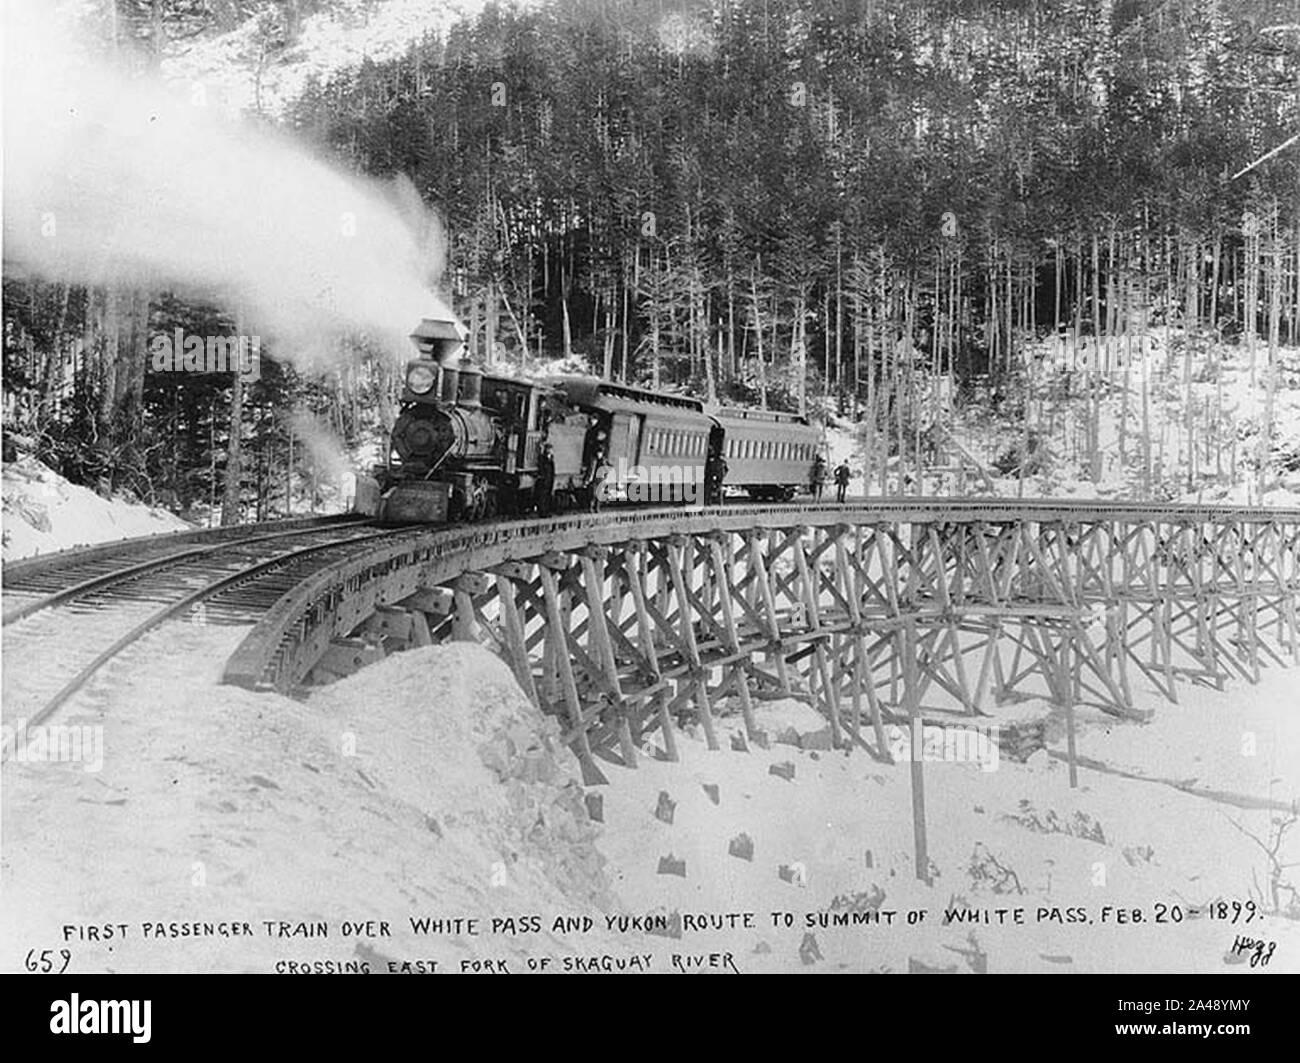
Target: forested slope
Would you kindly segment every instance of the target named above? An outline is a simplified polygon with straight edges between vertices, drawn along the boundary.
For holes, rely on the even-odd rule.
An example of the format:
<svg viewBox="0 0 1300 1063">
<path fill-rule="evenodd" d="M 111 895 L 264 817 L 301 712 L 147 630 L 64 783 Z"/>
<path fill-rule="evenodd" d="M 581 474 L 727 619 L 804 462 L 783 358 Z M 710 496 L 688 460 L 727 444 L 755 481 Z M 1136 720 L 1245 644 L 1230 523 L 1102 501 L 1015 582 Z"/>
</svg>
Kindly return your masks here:
<svg viewBox="0 0 1300 1063">
<path fill-rule="evenodd" d="M 1284 0 L 718 0 L 708 3 L 567 0 L 487 7 L 432 30 L 399 4 L 217 0 L 119 0 L 88 21 L 102 48 L 143 75 L 160 68 L 181 91 L 201 93 L 220 65 L 239 84 L 303 87 L 295 97 L 253 92 L 251 121 L 286 131 L 346 173 L 407 180 L 443 221 L 441 291 L 471 330 L 470 352 L 488 365 L 575 353 L 611 377 L 788 408 L 823 409 L 879 426 L 879 457 L 923 458 L 920 430 L 946 418 L 956 396 L 1023 392 L 1032 341 L 1054 333 L 1099 440 L 1106 381 L 1123 372 L 1135 338 L 1161 325 L 1197 344 L 1240 343 L 1259 387 L 1272 394 L 1281 345 L 1296 343 L 1300 312 L 1300 22 Z M 164 276 L 126 285 L 39 274 L 5 263 L 5 422 L 37 454 L 82 481 L 98 477 L 180 504 L 210 496 L 225 475 L 232 402 L 230 378 L 181 379 L 148 371 L 147 339 L 159 331 L 233 329 L 240 311 L 217 292 L 173 291 Z M 388 413 L 394 353 L 343 328 L 326 377 L 272 368 L 242 396 L 244 510 L 287 476 L 291 417 L 305 409 L 349 442 Z M 335 40 L 369 28 L 362 62 L 346 47 L 336 69 L 320 62 Z M 263 354 L 301 364 L 272 341 Z"/>
</svg>

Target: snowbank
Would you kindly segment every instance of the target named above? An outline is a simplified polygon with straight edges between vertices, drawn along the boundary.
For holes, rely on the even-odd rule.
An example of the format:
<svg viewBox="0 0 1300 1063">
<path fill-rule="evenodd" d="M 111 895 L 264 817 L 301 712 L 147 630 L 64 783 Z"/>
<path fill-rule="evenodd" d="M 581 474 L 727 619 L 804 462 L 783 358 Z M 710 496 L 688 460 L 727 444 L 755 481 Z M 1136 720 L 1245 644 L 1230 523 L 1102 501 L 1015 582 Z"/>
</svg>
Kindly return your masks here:
<svg viewBox="0 0 1300 1063">
<path fill-rule="evenodd" d="M 150 666 L 148 685 L 135 685 L 125 666 L 72 710 L 66 722 L 99 723 L 105 728 L 103 770 L 89 774 L 76 765 L 4 763 L 4 931 L 0 962 L 15 970 L 32 942 L 62 944 L 69 925 L 75 970 L 273 971 L 280 963 L 366 963 L 372 971 L 420 959 L 456 971 L 460 960 L 501 959 L 522 970 L 527 956 L 626 955 L 635 939 L 593 932 L 564 938 L 550 932 L 558 916 L 598 918 L 613 902 L 571 756 L 558 748 L 500 659 L 478 645 L 455 644 L 396 655 L 301 702 L 216 685 L 220 664 L 240 634 L 197 626 L 169 630 L 167 662 Z M 144 940 L 139 924 L 224 921 L 249 925 L 249 936 Z M 79 939 L 80 925 L 127 923 L 128 936 L 107 946 Z M 536 931 L 490 933 L 491 918 L 518 919 L 529 913 L 543 920 Z M 278 936 L 278 922 L 327 925 L 327 937 Z M 417 932 L 410 921 L 462 919 L 460 926 Z M 365 929 L 344 935 L 344 919 Z"/>
<path fill-rule="evenodd" d="M 401 804 L 423 811 L 431 828 L 446 840 L 464 842 L 468 862 L 459 863 L 462 872 L 476 867 L 486 883 L 497 866 L 507 861 L 511 876 L 535 904 L 570 902 L 606 911 L 613 903 L 593 841 L 597 832 L 586 811 L 577 760 L 557 738 L 560 728 L 528 702 L 505 663 L 478 644 L 453 643 L 398 655 L 315 694 L 309 704 L 326 725 L 352 737 L 358 757 L 373 765 L 372 783 Z"/>
<path fill-rule="evenodd" d="M 190 529 L 191 525 L 166 510 L 147 506 L 121 498 L 107 499 L 82 486 L 74 485 L 36 459 L 24 455 L 3 467 L 3 557 L 6 561 L 77 546 L 137 536 Z"/>
<path fill-rule="evenodd" d="M 1277 828 L 1267 802 L 1287 803 L 1300 796 L 1300 731 L 1294 721 L 1293 674 L 1273 669 L 1256 689 L 1198 690 L 1178 706 L 1151 700 L 1158 712 L 1152 725 L 1125 724 L 1094 710 L 1079 708 L 1080 788 L 1069 789 L 1062 721 L 1049 721 L 1047 747 L 1022 764 L 1004 755 L 991 772 L 974 763 L 925 762 L 926 815 L 933 886 L 915 879 L 909 763 L 885 765 L 867 755 L 739 741 L 744 730 L 736 714 L 719 718 L 720 751 L 709 751 L 699 735 L 679 738 L 680 764 L 645 759 L 635 772 L 618 772 L 606 799 L 607 832 L 602 841 L 619 894 L 627 905 L 685 918 L 721 913 L 753 912 L 753 926 L 690 936 L 695 948 L 728 948 L 741 971 L 1144 972 L 1242 972 L 1250 968 L 1230 954 L 1236 931 L 1278 942 L 1269 971 L 1300 970 L 1300 921 L 1272 916 L 1238 927 L 1182 913 L 1218 898 L 1259 901 L 1268 888 L 1269 861 L 1260 847 Z M 1024 925 L 942 924 L 946 908 L 1026 910 Z M 783 705 L 755 708 L 779 726 L 806 727 L 812 722 Z M 1043 703 L 997 710 L 1006 724 L 1044 708 Z M 1283 862 L 1300 858 L 1300 838 L 1291 830 L 1278 855 Z M 1142 908 L 1146 923 L 1118 925 L 1115 909 Z M 907 910 L 927 910 L 923 923 L 907 926 Z M 1069 909 L 1086 912 L 1089 922 L 1067 922 Z M 865 921 L 893 910 L 894 925 Z M 1159 904 L 1166 905 L 1166 922 L 1153 922 Z M 1177 926 L 1167 913 L 1179 906 Z"/>
<path fill-rule="evenodd" d="M 1153 971 L 1259 973 L 1230 951 L 1237 932 L 1278 942 L 1268 974 L 1300 967 L 1300 919 L 1269 916 L 1236 926 L 1201 915 L 1156 924 L 1157 905 L 1203 910 L 1213 900 L 1268 900 L 1270 844 L 1300 790 L 1300 726 L 1295 713 L 1294 673 L 1270 668 L 1256 688 L 1192 689 L 1176 707 L 1143 694 L 1156 716 L 1146 726 L 1079 707 L 1080 788 L 1069 788 L 1060 720 L 1047 720 L 1045 745 L 1024 763 L 1005 755 L 994 766 L 946 761 L 924 763 L 931 886 L 914 877 L 910 768 L 814 743 L 818 715 L 795 699 L 754 706 L 767 743 L 747 740 L 735 705 L 715 705 L 721 749 L 710 751 L 694 726 L 678 736 L 679 764 L 643 755 L 636 770 L 604 765 L 612 785 L 582 792 L 574 762 L 495 656 L 476 644 L 455 644 L 398 654 L 301 702 L 217 686 L 221 664 L 241 630 L 176 624 L 141 644 L 149 669 L 124 661 L 67 710 L 64 720 L 104 727 L 103 768 L 7 762 L 3 768 L 0 961 L 15 970 L 28 947 L 69 947 L 73 970 L 271 971 L 290 964 L 363 964 L 376 972 L 422 960 L 456 972 L 462 962 L 500 960 L 519 972 L 541 956 L 561 963 L 648 955 L 650 970 L 674 970 L 673 957 L 716 957 L 722 971 Z M 249 936 L 142 937 L 141 923 L 186 925 L 221 920 L 249 926 Z M 943 924 L 945 909 L 1025 910 L 1024 924 Z M 1048 710 L 1041 702 L 996 707 L 979 723 L 1009 725 Z M 653 934 L 607 927 L 604 916 L 661 917 L 669 929 Z M 1275 850 L 1281 864 L 1300 862 L 1300 834 L 1290 829 Z M 127 937 L 93 943 L 82 935 L 106 924 L 127 924 Z M 1118 909 L 1142 909 L 1145 923 L 1115 922 Z M 462 920 L 422 932 L 412 920 Z M 327 936 L 297 933 L 325 921 Z M 588 814 L 598 796 L 601 824 Z"/>
</svg>

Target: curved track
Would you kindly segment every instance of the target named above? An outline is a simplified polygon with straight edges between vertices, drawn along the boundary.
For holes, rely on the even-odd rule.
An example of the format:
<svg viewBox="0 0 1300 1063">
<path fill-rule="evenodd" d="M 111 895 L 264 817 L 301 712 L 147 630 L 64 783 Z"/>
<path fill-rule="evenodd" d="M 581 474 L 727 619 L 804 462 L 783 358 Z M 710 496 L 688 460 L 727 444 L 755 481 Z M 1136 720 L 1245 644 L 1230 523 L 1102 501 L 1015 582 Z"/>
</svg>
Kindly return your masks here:
<svg viewBox="0 0 1300 1063">
<path fill-rule="evenodd" d="M 34 613 L 104 591 L 128 588 L 145 577 L 192 560 L 214 555 L 224 548 L 269 542 L 318 530 L 328 530 L 366 522 L 361 517 L 338 516 L 271 522 L 143 537 L 38 555 L 5 565 L 3 574 L 6 603 L 2 623 L 8 625 Z"/>
<path fill-rule="evenodd" d="M 934 498 L 883 498 L 832 504 L 725 505 L 698 509 L 623 509 L 592 515 L 430 529 L 398 546 L 379 544 L 369 556 L 351 558 L 323 570 L 275 604 L 232 657 L 226 671 L 227 682 L 286 690 L 303 681 L 330 641 L 350 633 L 379 607 L 397 602 L 423 588 L 448 584 L 464 574 L 541 554 L 679 536 L 785 527 L 998 525 L 1019 524 L 1060 527 L 1102 522 L 1134 526 L 1155 523 L 1165 527 L 1216 525 L 1297 526 L 1300 510 L 1112 501 L 1005 500 Z"/>
<path fill-rule="evenodd" d="M 21 668 L 26 687 L 5 706 L 9 714 L 21 714 L 30 726 L 43 722 L 86 685 L 101 668 L 155 628 L 201 607 L 205 623 L 252 624 L 279 598 L 314 571 L 395 532 L 352 517 L 281 522 L 149 538 L 68 551 L 28 560 L 5 569 L 4 648 L 10 676 L 18 669 L 17 662 L 41 662 L 41 669 Z"/>
<path fill-rule="evenodd" d="M 159 626 L 189 616 L 250 629 L 225 665 L 224 682 L 285 692 L 345 675 L 392 652 L 446 638 L 484 640 L 501 653 L 530 701 L 565 724 L 561 739 L 576 753 L 585 784 L 607 782 L 598 760 L 635 767 L 643 741 L 653 734 L 663 755 L 677 760 L 675 731 L 689 721 L 718 749 L 715 710 L 744 717 L 732 748 L 764 740 L 753 703 L 764 698 L 802 698 L 827 721 L 824 748 L 865 748 L 874 759 L 892 761 L 885 725 L 949 724 L 982 715 L 985 699 L 1046 698 L 1064 711 L 1071 786 L 1077 784 L 1075 709 L 1085 703 L 1117 716 L 1149 716 L 1134 690 L 1177 701 L 1183 684 L 1258 680 L 1262 664 L 1300 664 L 1300 510 L 1086 501 L 888 498 L 829 505 L 731 505 L 698 509 L 619 509 L 597 514 L 434 528 L 380 529 L 355 519 L 226 530 L 99 547 L 6 567 L 5 655 L 6 711 L 36 725 L 58 709 L 106 664 Z M 910 760 L 916 875 L 929 882 L 922 757 Z M 9 694 L 16 662 L 35 686 L 31 714 Z"/>
<path fill-rule="evenodd" d="M 1002 624 L 1029 617 L 1045 631 L 1042 660 L 1066 659 L 1065 640 L 1055 649 L 1050 636 L 1097 604 L 1140 598 L 1139 621 L 1155 625 L 1149 637 L 1127 621 L 1102 648 L 1071 644 L 1101 674 L 1130 642 L 1168 640 L 1170 598 L 1214 599 L 1210 620 L 1198 614 L 1194 656 L 1219 637 L 1221 597 L 1274 609 L 1280 631 L 1289 617 L 1294 641 L 1294 599 L 1300 563 L 1300 510 L 1105 501 L 906 498 L 824 504 L 727 505 L 700 509 L 626 508 L 593 514 L 445 527 L 380 529 L 356 517 L 311 519 L 154 537 L 75 550 L 6 565 L 4 627 L 6 664 L 42 661 L 41 672 L 23 667 L 28 686 L 18 710 L 34 725 L 58 709 L 106 664 L 159 625 L 200 612 L 205 622 L 251 627 L 224 670 L 225 682 L 288 692 L 306 681 L 333 650 L 392 644 L 392 617 L 409 645 L 413 613 L 420 628 L 490 629 L 527 689 L 537 668 L 529 656 L 545 639 L 554 681 L 556 656 L 573 657 L 582 678 L 632 699 L 667 688 L 670 669 L 654 660 L 667 640 L 673 677 L 707 693 L 709 667 L 731 666 L 757 652 L 781 657 L 781 680 L 789 691 L 783 654 L 793 663 L 876 625 L 877 649 L 908 626 L 948 624 L 958 673 L 961 667 L 958 632 L 984 631 L 994 611 L 991 645 Z M 617 608 L 606 617 L 599 597 L 641 594 L 627 559 L 649 545 L 659 609 L 638 600 L 640 631 Z M 528 624 L 554 627 L 576 603 L 583 623 L 558 643 Z M 731 597 L 754 596 L 764 580 L 766 603 L 721 620 Z M 1245 670 L 1232 654 L 1207 652 L 1205 674 Z M 944 679 L 936 665 L 933 675 L 967 701 L 986 684 Z M 647 679 L 637 696 L 618 677 L 631 666 Z M 822 661 L 812 683 L 851 682 Z M 1238 604 L 1240 639 L 1259 640 Z M 1089 541 L 1109 559 L 1092 567 L 1084 557 Z M 1164 673 L 1172 697 L 1174 661 L 1167 649 Z M 569 707 L 576 720 L 573 668 L 568 668 Z M 880 666 L 866 649 L 853 668 Z M 810 550 L 801 545 L 809 528 L 822 538 Z M 489 620 L 482 607 L 490 600 L 505 611 Z M 341 674 L 372 658 L 357 652 Z M 696 631 L 716 634 L 702 653 Z M 1126 697 L 1127 686 L 1109 684 L 1115 701 Z M 1005 529 L 1033 529 L 1012 542 Z M 822 574 L 838 556 L 840 574 Z M 772 530 L 772 546 L 752 545 Z"/>
</svg>

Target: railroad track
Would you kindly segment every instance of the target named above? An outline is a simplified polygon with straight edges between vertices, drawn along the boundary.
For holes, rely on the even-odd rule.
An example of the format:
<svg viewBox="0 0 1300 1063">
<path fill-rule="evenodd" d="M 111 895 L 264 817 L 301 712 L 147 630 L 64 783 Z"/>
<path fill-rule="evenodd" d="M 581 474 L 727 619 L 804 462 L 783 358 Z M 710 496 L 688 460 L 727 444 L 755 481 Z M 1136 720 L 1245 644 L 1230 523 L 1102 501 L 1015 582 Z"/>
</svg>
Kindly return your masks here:
<svg viewBox="0 0 1300 1063">
<path fill-rule="evenodd" d="M 151 535 L 68 549 L 7 562 L 3 569 L 5 605 L 3 623 L 20 618 L 21 612 L 51 596 L 92 578 L 119 574 L 132 564 L 162 563 L 185 554 L 195 555 L 202 550 L 242 541 L 262 535 L 330 528 L 363 522 L 363 518 L 348 516 L 295 518 L 236 526 Z"/>
<path fill-rule="evenodd" d="M 251 626 L 255 628 L 227 665 L 226 682 L 285 689 L 299 683 L 325 643 L 343 634 L 378 603 L 392 600 L 443 569 L 448 574 L 554 549 L 573 549 L 576 542 L 607 543 L 704 531 L 807 523 L 1014 522 L 1068 523 L 1115 519 L 1200 522 L 1296 522 L 1300 512 L 1273 508 L 1127 501 L 894 497 L 816 504 L 725 505 L 692 510 L 626 507 L 592 514 L 433 528 L 382 529 L 360 517 L 309 518 L 151 537 L 67 551 L 5 565 L 3 621 L 6 659 L 6 714 L 38 725 L 73 697 L 107 664 L 160 625 L 198 614 L 205 623 Z M 369 581 L 375 588 L 352 595 L 345 587 Z M 22 690 L 11 690 L 9 679 L 21 672 Z M 41 668 L 22 667 L 19 662 L 38 660 Z"/>
<path fill-rule="evenodd" d="M 320 570 L 273 605 L 227 663 L 226 681 L 253 688 L 292 689 L 304 680 L 326 643 L 351 631 L 378 604 L 398 602 L 418 586 L 444 583 L 465 572 L 554 551 L 640 540 L 802 525 L 829 527 L 856 524 L 905 526 L 910 524 L 1071 525 L 1092 522 L 1153 522 L 1165 527 L 1211 523 L 1290 526 L 1300 525 L 1300 509 L 1088 500 L 891 497 L 853 500 L 842 504 L 731 504 L 701 508 L 611 507 L 597 515 L 564 515 L 551 518 L 426 528 L 423 536 L 393 544 L 379 543 L 369 557 L 345 560 Z"/>
<path fill-rule="evenodd" d="M 149 538 L 63 552 L 5 567 L 4 653 L 10 666 L 5 671 L 5 716 L 25 719 L 29 727 L 42 723 L 82 689 L 108 663 L 164 623 L 183 620 L 197 611 L 205 624 L 252 625 L 274 602 L 317 570 L 374 545 L 379 539 L 399 539 L 405 533 L 354 517 L 281 522 Z"/>
<path fill-rule="evenodd" d="M 577 755 L 585 785 L 607 782 L 599 761 L 634 767 L 650 735 L 668 759 L 677 760 L 675 732 L 689 720 L 716 750 L 715 710 L 740 713 L 749 739 L 761 736 L 753 702 L 769 697 L 802 699 L 827 720 L 829 749 L 863 747 L 888 761 L 885 722 L 974 717 L 988 698 L 1043 697 L 1064 708 L 1071 784 L 1076 783 L 1075 706 L 1090 705 L 1121 718 L 1147 719 L 1132 695 L 1136 684 L 1175 703 L 1180 682 L 1256 681 L 1265 662 L 1300 665 L 1300 509 L 1111 501 L 895 498 L 833 504 L 639 508 L 482 524 L 381 529 L 358 518 L 192 533 L 70 552 L 5 568 L 5 714 L 38 726 L 147 633 L 200 612 L 204 623 L 243 626 L 235 652 L 209 632 L 196 653 L 227 655 L 222 682 L 282 694 L 347 675 L 393 652 L 451 637 L 493 644 L 533 704 L 561 723 L 561 741 Z M 911 761 L 917 874 L 928 867 L 921 760 Z"/>
</svg>

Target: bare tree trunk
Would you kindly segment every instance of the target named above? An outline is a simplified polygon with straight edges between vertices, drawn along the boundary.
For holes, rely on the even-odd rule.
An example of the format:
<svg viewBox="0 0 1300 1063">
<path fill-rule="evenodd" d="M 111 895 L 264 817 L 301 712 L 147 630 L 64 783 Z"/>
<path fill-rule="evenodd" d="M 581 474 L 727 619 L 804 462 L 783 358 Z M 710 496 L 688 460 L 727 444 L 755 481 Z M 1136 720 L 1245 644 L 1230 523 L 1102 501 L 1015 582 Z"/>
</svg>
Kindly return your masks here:
<svg viewBox="0 0 1300 1063">
<path fill-rule="evenodd" d="M 852 415 L 855 420 L 860 416 L 861 363 L 863 324 L 863 301 L 857 279 L 860 275 L 859 259 L 855 252 L 853 266 L 853 275 L 855 279 L 855 289 L 853 295 L 853 380 L 851 392 L 852 396 Z M 869 476 L 869 469 L 864 475 Z"/>
<path fill-rule="evenodd" d="M 707 302 L 699 276 L 698 267 L 692 265 L 691 278 L 691 308 L 692 320 L 696 326 L 692 328 L 693 335 L 697 336 L 705 371 L 706 389 L 706 401 L 711 404 L 715 401 L 717 392 L 712 350 L 708 334 L 708 325 Z M 705 301 L 705 305 L 700 308 L 697 316 L 696 303 L 697 297 Z M 719 364 L 721 361 L 721 350 L 719 350 Z"/>
<path fill-rule="evenodd" d="M 652 368 L 652 387 L 657 390 L 660 385 L 660 323 L 659 318 L 660 310 L 657 297 L 651 308 L 651 346 Z"/>
<path fill-rule="evenodd" d="M 563 353 L 566 358 L 571 357 L 572 353 L 572 335 L 569 311 L 569 295 L 570 287 L 568 274 L 561 262 L 561 293 Z"/>
<path fill-rule="evenodd" d="M 102 431 L 106 434 L 111 433 L 113 402 L 116 391 L 116 373 L 119 359 L 118 352 L 120 340 L 120 301 L 118 289 L 111 284 L 106 286 L 104 294 L 101 363 L 101 392 L 99 396 L 99 419 Z"/>
<path fill-rule="evenodd" d="M 496 285 L 494 280 L 490 278 L 487 287 L 485 314 L 485 325 L 486 329 L 485 338 L 485 362 L 488 367 L 495 366 L 499 310 Z"/>
<path fill-rule="evenodd" d="M 1256 339 L 1258 304 L 1258 283 L 1260 251 L 1260 222 L 1252 216 L 1252 224 L 1247 227 L 1244 253 L 1245 259 L 1245 324 L 1252 387 L 1257 385 L 1257 362 Z"/>
<path fill-rule="evenodd" d="M 1272 430 L 1275 410 L 1282 280 L 1281 234 L 1279 230 L 1279 214 L 1275 202 L 1271 220 L 1271 248 L 1269 276 L 1269 311 L 1268 362 L 1266 370 L 1266 390 L 1265 413 L 1260 429 L 1257 481 L 1257 501 L 1261 500 L 1268 482 L 1268 464 L 1271 457 Z"/>
<path fill-rule="evenodd" d="M 760 408 L 768 409 L 768 393 L 766 371 L 763 349 L 763 318 L 761 304 L 757 287 L 757 272 L 761 267 L 761 263 L 756 263 L 755 269 L 751 271 L 751 289 L 753 305 L 754 325 L 756 340 L 759 388 L 760 394 Z"/>
<path fill-rule="evenodd" d="M 794 330 L 792 340 L 792 353 L 797 384 L 798 409 L 799 415 L 807 415 L 807 405 L 806 305 L 807 289 L 800 285 L 797 296 L 795 310 Z"/>
<path fill-rule="evenodd" d="M 1216 232 L 1214 241 L 1211 271 L 1210 292 L 1209 325 L 1212 331 L 1217 335 L 1218 311 L 1218 292 L 1222 245 L 1222 235 Z"/>
<path fill-rule="evenodd" d="M 240 523 L 242 516 L 241 498 L 242 466 L 243 384 L 241 372 L 232 372 L 232 385 L 230 407 L 230 424 L 221 518 L 222 527 Z M 237 334 L 242 335 L 242 313 L 237 318 Z"/>
<path fill-rule="evenodd" d="M 1131 378 L 1132 353 L 1130 344 L 1125 350 L 1123 369 L 1123 385 L 1120 391 L 1121 406 L 1119 432 L 1119 454 L 1122 476 L 1126 470 L 1128 462 L 1128 449 L 1129 391 Z M 1119 317 L 1124 323 L 1124 332 L 1127 344 L 1129 333 L 1128 326 L 1131 312 L 1130 303 L 1130 284 L 1129 269 L 1130 261 L 1126 252 L 1119 273 L 1118 287 L 1119 293 Z"/>
<path fill-rule="evenodd" d="M 843 329 L 844 323 L 843 292 L 842 250 L 839 230 L 837 226 L 836 237 L 835 339 L 834 345 L 836 370 L 835 379 L 837 411 L 842 417 L 845 411 L 845 397 L 843 383 L 844 364 L 843 359 Z"/>
<path fill-rule="evenodd" d="M 1077 372 L 1080 367 L 1079 361 L 1080 349 L 1082 345 L 1082 332 L 1084 284 L 1084 263 L 1082 238 L 1078 237 L 1076 241 L 1075 250 L 1075 280 L 1073 346 L 1071 369 Z"/>
<path fill-rule="evenodd" d="M 1101 478 L 1100 419 L 1100 397 L 1099 376 L 1101 369 L 1102 332 L 1099 240 L 1095 230 L 1092 236 L 1092 285 L 1094 340 L 1094 357 L 1089 376 L 1090 405 L 1089 456 L 1090 479 L 1096 484 Z"/>
<path fill-rule="evenodd" d="M 625 277 L 623 289 L 623 319 L 621 361 L 620 368 L 620 381 L 626 383 L 629 378 L 628 373 L 629 347 L 631 328 L 631 318 L 630 301 L 631 286 Z"/>
<path fill-rule="evenodd" d="M 1150 367 L 1148 363 L 1142 377 L 1142 435 L 1143 457 L 1143 474 L 1144 492 L 1147 498 L 1152 498 L 1154 493 L 1152 461 L 1152 448 L 1150 414 Z"/>
<path fill-rule="evenodd" d="M 734 280 L 729 266 L 727 280 L 727 368 L 726 377 L 728 381 L 734 381 L 737 374 L 735 299 Z"/>
</svg>

